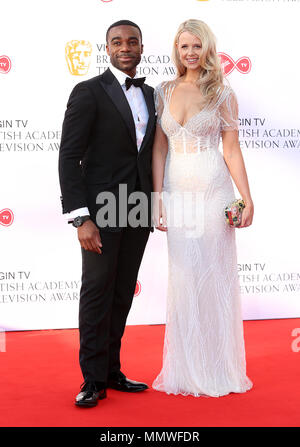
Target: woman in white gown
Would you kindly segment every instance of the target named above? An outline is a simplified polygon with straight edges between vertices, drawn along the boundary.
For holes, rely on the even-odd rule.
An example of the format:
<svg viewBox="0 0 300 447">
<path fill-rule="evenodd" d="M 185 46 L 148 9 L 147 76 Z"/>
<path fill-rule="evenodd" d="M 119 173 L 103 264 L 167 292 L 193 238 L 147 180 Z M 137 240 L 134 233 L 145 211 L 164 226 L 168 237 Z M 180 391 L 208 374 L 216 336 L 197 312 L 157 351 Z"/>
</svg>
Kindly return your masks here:
<svg viewBox="0 0 300 447">
<path fill-rule="evenodd" d="M 253 218 L 253 203 L 250 193 L 246 171 L 238 140 L 238 110 L 236 96 L 231 88 L 223 84 L 223 76 L 213 34 L 204 22 L 196 20 L 189 20 L 181 24 L 175 38 L 173 58 L 179 74 L 176 79 L 159 85 L 155 91 L 156 106 L 158 118 L 152 163 L 155 198 L 154 203 L 154 218 L 156 229 L 167 231 L 169 270 L 166 325 L 162 369 L 152 385 L 154 389 L 171 394 L 218 397 L 232 393 L 243 393 L 253 386 L 246 374 L 246 367 L 236 250 L 235 230 L 226 223 L 223 209 L 235 199 L 232 177 L 246 205 L 240 227 L 250 226 Z M 218 150 L 221 136 L 223 145 L 223 154 Z"/>
</svg>

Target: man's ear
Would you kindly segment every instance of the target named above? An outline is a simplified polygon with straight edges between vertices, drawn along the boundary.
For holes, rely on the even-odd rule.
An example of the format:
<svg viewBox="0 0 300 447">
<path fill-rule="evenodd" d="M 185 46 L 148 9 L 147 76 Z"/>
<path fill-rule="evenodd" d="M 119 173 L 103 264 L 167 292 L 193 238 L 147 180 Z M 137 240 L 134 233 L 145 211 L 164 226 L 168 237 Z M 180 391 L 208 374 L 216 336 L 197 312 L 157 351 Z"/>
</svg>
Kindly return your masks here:
<svg viewBox="0 0 300 447">
<path fill-rule="evenodd" d="M 141 44 L 141 54 L 143 54 L 144 46 L 145 45 Z"/>
<path fill-rule="evenodd" d="M 108 55 L 110 55 L 109 51 L 109 47 L 107 43 L 106 46 L 106 51 Z"/>
</svg>

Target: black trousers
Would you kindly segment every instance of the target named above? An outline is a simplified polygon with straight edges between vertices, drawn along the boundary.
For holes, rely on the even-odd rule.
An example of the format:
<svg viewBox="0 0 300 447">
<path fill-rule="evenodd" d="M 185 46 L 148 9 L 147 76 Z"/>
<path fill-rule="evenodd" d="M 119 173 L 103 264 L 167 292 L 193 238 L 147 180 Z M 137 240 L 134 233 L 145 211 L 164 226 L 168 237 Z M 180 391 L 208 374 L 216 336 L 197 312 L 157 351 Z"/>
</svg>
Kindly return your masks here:
<svg viewBox="0 0 300 447">
<path fill-rule="evenodd" d="M 80 293 L 79 314 L 79 324 L 80 344 L 79 359 L 82 372 L 85 381 L 90 381 L 106 383 L 108 378 L 120 372 L 120 357 L 121 339 L 123 335 L 128 314 L 132 304 L 139 269 L 150 232 L 150 228 L 135 228 L 127 227 L 118 232 L 100 231 L 102 243 L 102 255 L 82 249 L 82 281 Z"/>
</svg>

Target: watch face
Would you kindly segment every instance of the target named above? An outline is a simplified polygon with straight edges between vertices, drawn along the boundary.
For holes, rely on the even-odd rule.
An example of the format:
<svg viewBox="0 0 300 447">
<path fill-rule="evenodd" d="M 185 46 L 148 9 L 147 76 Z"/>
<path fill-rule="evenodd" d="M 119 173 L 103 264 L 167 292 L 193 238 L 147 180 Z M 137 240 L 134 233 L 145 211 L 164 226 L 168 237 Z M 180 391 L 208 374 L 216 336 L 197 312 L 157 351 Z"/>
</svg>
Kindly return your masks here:
<svg viewBox="0 0 300 447">
<path fill-rule="evenodd" d="M 79 227 L 82 223 L 82 218 L 80 217 L 76 217 L 73 222 L 73 224 L 75 227 Z"/>
</svg>

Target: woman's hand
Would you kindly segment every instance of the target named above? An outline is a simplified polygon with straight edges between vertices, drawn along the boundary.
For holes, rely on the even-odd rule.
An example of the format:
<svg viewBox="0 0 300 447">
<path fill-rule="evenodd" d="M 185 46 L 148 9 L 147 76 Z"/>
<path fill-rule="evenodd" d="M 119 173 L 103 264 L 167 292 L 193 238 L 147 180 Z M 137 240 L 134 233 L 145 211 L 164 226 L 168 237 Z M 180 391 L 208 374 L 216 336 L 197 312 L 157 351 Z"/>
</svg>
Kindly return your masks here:
<svg viewBox="0 0 300 447">
<path fill-rule="evenodd" d="M 252 224 L 254 212 L 254 207 L 253 202 L 248 202 L 250 203 L 246 203 L 246 205 L 242 213 L 242 218 L 241 225 L 236 228 L 241 228 L 250 226 Z"/>
<path fill-rule="evenodd" d="M 153 210 L 153 219 L 155 228 L 161 231 L 167 232 L 167 224 L 166 213 L 164 205 L 160 194 L 156 193 L 154 193 Z"/>
</svg>

